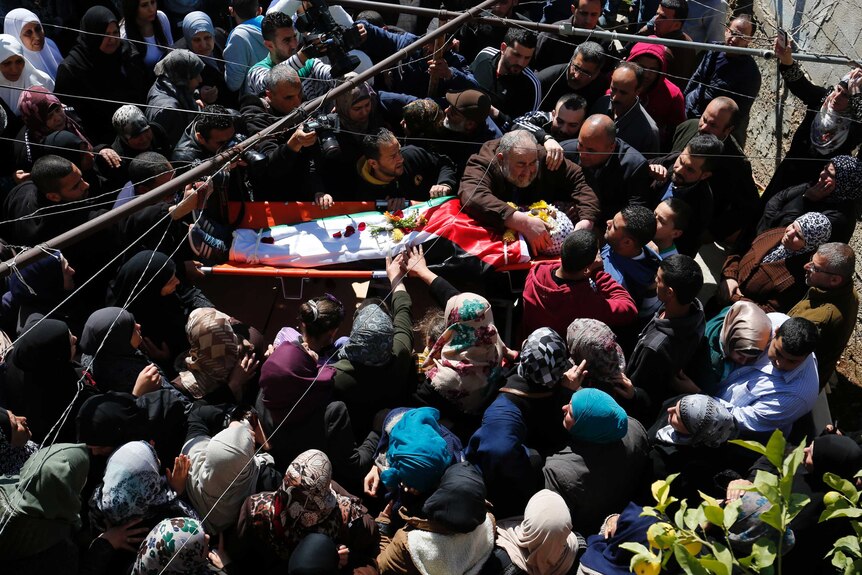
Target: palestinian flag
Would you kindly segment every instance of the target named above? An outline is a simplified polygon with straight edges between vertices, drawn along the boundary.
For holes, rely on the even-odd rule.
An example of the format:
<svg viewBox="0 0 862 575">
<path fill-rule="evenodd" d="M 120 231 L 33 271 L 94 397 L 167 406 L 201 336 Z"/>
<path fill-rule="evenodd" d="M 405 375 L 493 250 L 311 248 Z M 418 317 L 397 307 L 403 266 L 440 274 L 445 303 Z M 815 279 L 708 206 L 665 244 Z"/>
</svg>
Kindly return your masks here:
<svg viewBox="0 0 862 575">
<path fill-rule="evenodd" d="M 478 274 L 505 266 L 529 262 L 530 258 L 526 242 L 520 237 L 513 243 L 505 244 L 500 234 L 490 231 L 461 210 L 458 198 L 448 197 L 417 204 L 402 210 L 404 220 L 423 216 L 426 222 L 422 227 L 402 234 L 397 229 L 385 229 L 393 223 L 380 211 L 370 211 L 318 219 L 289 225 L 277 225 L 259 230 L 239 229 L 235 231 L 230 254 L 231 262 L 278 267 L 317 268 L 325 266 L 360 268 L 380 267 L 379 260 L 399 253 L 409 246 L 423 244 L 428 267 Z"/>
</svg>

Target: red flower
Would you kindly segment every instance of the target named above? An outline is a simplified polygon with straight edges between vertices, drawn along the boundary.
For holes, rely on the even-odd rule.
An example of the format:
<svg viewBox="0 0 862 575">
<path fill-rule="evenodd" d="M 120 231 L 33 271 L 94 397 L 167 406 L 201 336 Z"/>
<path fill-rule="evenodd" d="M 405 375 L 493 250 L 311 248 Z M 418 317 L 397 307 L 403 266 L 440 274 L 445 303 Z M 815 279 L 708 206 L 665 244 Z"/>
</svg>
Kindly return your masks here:
<svg viewBox="0 0 862 575">
<path fill-rule="evenodd" d="M 403 227 L 402 230 L 405 234 L 413 231 L 413 228 L 409 227 Z"/>
<path fill-rule="evenodd" d="M 263 236 L 265 237 L 261 238 L 261 243 L 268 244 L 274 244 L 274 238 L 270 236 Z"/>
<path fill-rule="evenodd" d="M 366 229 L 366 225 L 364 222 L 360 222 L 357 227 L 358 231 L 361 232 L 365 230 Z"/>
<path fill-rule="evenodd" d="M 340 239 L 342 236 L 342 232 L 338 231 L 333 234 L 333 238 L 338 239 Z"/>
<path fill-rule="evenodd" d="M 353 235 L 356 231 L 354 227 L 352 225 L 348 225 L 345 229 L 344 234 L 345 237 L 349 237 Z"/>
<path fill-rule="evenodd" d="M 396 218 L 400 219 L 404 217 L 404 214 L 402 210 L 398 210 L 392 215 Z"/>
</svg>

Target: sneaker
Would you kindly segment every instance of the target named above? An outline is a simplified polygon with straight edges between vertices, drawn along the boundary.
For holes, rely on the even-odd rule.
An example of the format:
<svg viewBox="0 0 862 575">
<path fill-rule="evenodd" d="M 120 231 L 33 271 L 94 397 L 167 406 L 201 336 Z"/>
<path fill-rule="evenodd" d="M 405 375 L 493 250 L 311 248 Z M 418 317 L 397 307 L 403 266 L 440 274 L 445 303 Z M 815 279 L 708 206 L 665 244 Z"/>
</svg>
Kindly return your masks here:
<svg viewBox="0 0 862 575">
<path fill-rule="evenodd" d="M 219 263 L 226 262 L 229 258 L 229 249 L 225 242 L 211 235 L 205 231 L 198 225 L 190 224 L 188 237 L 191 250 L 198 257 L 209 262 L 215 262 Z"/>
</svg>

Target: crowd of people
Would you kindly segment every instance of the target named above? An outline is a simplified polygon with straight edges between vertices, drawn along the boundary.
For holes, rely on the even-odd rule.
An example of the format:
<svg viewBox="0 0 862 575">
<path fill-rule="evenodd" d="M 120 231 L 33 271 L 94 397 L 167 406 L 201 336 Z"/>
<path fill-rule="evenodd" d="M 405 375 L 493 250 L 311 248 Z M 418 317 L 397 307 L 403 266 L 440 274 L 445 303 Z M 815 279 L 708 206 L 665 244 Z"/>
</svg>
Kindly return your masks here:
<svg viewBox="0 0 862 575">
<path fill-rule="evenodd" d="M 814 429 L 812 411 L 852 334 L 858 310 L 852 237 L 862 185 L 862 69 L 842 70 L 836 86 L 818 86 L 807 77 L 786 37 L 773 38 L 780 74 L 805 114 L 769 184 L 760 191 L 745 152 L 747 128 L 762 78 L 753 56 L 722 51 L 718 45 L 746 48 L 761 30 L 750 8 L 713 0 L 636 0 L 627 19 L 613 0 L 498 1 L 486 16 L 630 32 L 646 37 L 717 44 L 713 50 L 637 42 L 628 45 L 475 22 L 409 53 L 399 64 L 360 82 L 356 74 L 414 43 L 441 22 L 404 12 L 353 11 L 308 0 L 116 0 L 105 2 L 30 2 L 6 11 L 0 43 L 0 256 L 13 262 L 0 305 L 0 553 L 4 574 L 186 573 L 604 575 L 628 573 L 632 554 L 623 544 L 647 541 L 651 482 L 679 472 L 673 492 L 696 506 L 702 492 L 730 504 L 768 463 L 730 440 L 767 440 L 776 429 L 793 441 L 812 437 L 792 487 L 812 499 L 784 534 L 765 525 L 762 499 L 742 518 L 729 543 L 740 556 L 750 552 L 754 536 L 779 541 L 795 573 L 827 573 L 825 554 L 850 525 L 817 526 L 829 471 L 852 481 L 862 461 L 853 429 Z M 330 294 L 316 294 L 300 304 L 298 320 L 270 341 L 256 327 L 218 310 L 201 287 L 201 266 L 226 262 L 239 220 L 227 202 L 313 202 L 324 210 L 341 201 L 383 200 L 389 210 L 449 195 L 491 234 L 519 233 L 535 256 L 558 244 L 559 258 L 534 265 L 506 296 L 507 322 L 493 317 L 501 293 L 496 279 L 448 277 L 427 265 L 422 246 L 406 246 L 384 263 L 388 286 L 353 309 Z M 145 194 L 322 97 L 322 104 L 202 180 L 95 233 L 26 267 L 14 265 L 15 255 Z M 706 243 L 726 249 L 715 296 L 701 302 L 704 273 L 694 258 Z M 568 216 L 575 230 L 560 238 L 528 207 L 543 200 Z M 404 279 L 437 304 L 419 318 Z M 313 24 L 322 20 L 349 32 L 343 46 Z M 332 99 L 326 94 L 347 79 L 354 85 Z M 446 8 L 458 11 L 476 3 L 445 0 Z"/>
</svg>

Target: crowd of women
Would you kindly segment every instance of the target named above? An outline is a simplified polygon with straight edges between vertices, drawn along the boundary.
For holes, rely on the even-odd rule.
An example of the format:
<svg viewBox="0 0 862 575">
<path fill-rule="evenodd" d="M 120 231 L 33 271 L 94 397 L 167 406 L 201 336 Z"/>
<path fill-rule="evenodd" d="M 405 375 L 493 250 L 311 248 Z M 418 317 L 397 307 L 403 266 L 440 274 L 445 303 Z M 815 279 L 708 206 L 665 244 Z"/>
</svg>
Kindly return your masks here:
<svg viewBox="0 0 862 575">
<path fill-rule="evenodd" d="M 651 482 L 679 472 L 673 493 L 695 505 L 702 493 L 744 508 L 726 540 L 741 557 L 758 541 L 784 541 L 785 562 L 804 572 L 824 572 L 822 557 L 849 524 L 818 526 L 828 471 L 852 480 L 862 465 L 862 447 L 833 426 L 809 443 L 792 488 L 812 501 L 783 534 L 761 519 L 771 505 L 744 488 L 771 464 L 729 441 L 745 434 L 728 404 L 709 395 L 737 369 L 773 359 L 783 314 L 805 295 L 811 255 L 830 239 L 833 220 L 807 204 L 803 211 L 758 235 L 750 249 L 728 259 L 721 276 L 736 287 L 718 294 L 697 350 L 672 377 L 699 386 L 699 393 L 665 394 L 663 406 L 647 402 L 627 366 L 653 326 L 629 343 L 601 320 L 578 316 L 562 334 L 544 326 L 505 342 L 486 296 L 459 289 L 427 268 L 422 250 L 411 246 L 386 262 L 387 290 L 350 308 L 329 293 L 302 302 L 295 326 L 284 327 L 271 342 L 255 327 L 220 311 L 194 283 L 197 267 L 185 235 L 189 221 L 153 241 L 149 230 L 133 242 L 108 279 L 73 269 L 91 262 L 54 250 L 8 277 L 0 306 L 3 352 L 0 376 L 0 555 L 4 574 L 288 573 L 550 575 L 628 573 L 631 554 L 623 544 L 647 541 Z M 0 190 L 25 182 L 46 150 L 72 161 L 96 195 L 112 204 L 129 180 L 136 186 L 134 157 L 159 152 L 166 158 L 207 104 L 236 107 L 240 96 L 226 83 L 222 13 L 159 11 L 154 0 L 130 0 L 87 9 L 80 20 L 47 31 L 35 12 L 22 8 L 7 12 L 0 41 L 0 93 L 9 153 L 0 154 Z M 655 288 L 660 304 L 703 312 L 701 303 L 673 295 L 686 283 L 661 267 Z M 857 161 L 834 147 L 824 169 L 839 172 L 838 194 L 859 195 L 840 174 L 859 173 Z M 594 292 L 598 244 L 593 237 L 589 261 L 578 269 L 553 268 L 557 285 L 577 271 Z M 410 286 L 425 286 L 437 306 L 422 318 L 414 317 Z M 427 100 L 408 111 L 431 127 L 443 126 L 440 105 Z M 367 83 L 333 108 L 352 122 L 351 107 L 377 96 Z M 78 25 L 75 41 L 65 32 Z"/>
</svg>

